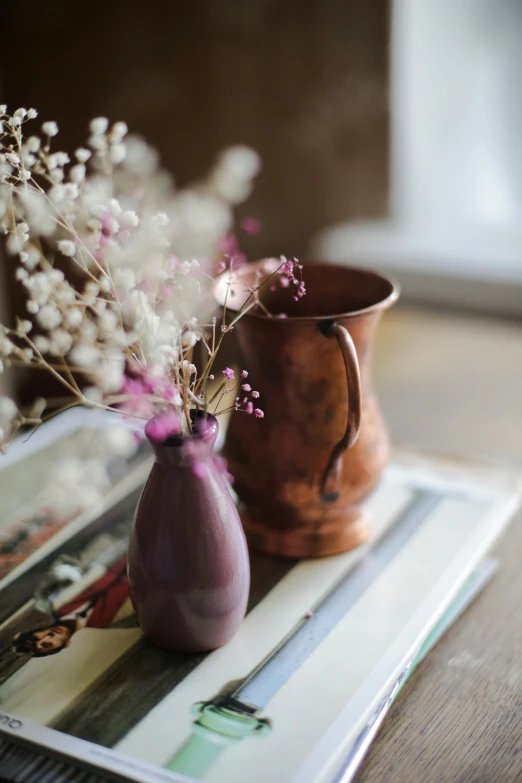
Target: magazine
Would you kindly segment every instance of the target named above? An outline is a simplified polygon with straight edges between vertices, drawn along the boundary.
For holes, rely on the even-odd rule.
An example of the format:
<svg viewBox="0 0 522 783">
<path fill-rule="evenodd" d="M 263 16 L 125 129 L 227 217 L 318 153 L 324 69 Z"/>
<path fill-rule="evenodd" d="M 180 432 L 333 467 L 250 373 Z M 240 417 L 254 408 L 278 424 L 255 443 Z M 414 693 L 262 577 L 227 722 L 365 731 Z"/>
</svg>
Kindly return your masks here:
<svg viewBox="0 0 522 783">
<path fill-rule="evenodd" d="M 372 541 L 355 551 L 324 559 L 293 561 L 252 553 L 252 586 L 247 616 L 237 636 L 225 647 L 208 654 L 174 654 L 155 648 L 142 637 L 129 599 L 126 566 L 126 544 L 133 512 L 148 463 L 128 468 L 124 491 L 108 496 L 103 510 L 64 526 L 11 572 L 9 583 L 0 583 L 0 734 L 33 746 L 136 781 L 201 780 L 217 783 L 266 780 L 322 783 L 332 779 L 384 695 L 414 660 L 422 646 L 518 506 L 518 483 L 507 471 L 397 451 L 381 483 L 365 506 L 373 527 Z"/>
</svg>

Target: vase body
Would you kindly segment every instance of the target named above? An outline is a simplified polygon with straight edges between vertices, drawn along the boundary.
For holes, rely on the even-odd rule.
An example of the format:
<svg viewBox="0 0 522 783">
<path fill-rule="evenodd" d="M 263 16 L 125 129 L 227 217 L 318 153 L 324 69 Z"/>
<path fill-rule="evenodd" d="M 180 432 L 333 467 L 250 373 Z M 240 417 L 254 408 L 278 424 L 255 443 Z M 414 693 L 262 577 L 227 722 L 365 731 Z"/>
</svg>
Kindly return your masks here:
<svg viewBox="0 0 522 783">
<path fill-rule="evenodd" d="M 155 462 L 138 504 L 130 536 L 128 566 L 131 598 L 140 624 L 146 636 L 157 645 L 173 651 L 194 652 L 214 649 L 228 642 L 236 632 L 245 614 L 248 596 L 250 575 L 247 546 L 240 519 L 223 473 L 212 459 L 212 450 L 218 431 L 217 421 L 210 416 L 204 433 L 191 437 L 190 449 L 186 450 L 186 440 L 172 444 L 150 441 L 155 453 Z"/>
<path fill-rule="evenodd" d="M 225 455 L 235 480 L 235 488 L 243 505 L 242 519 L 249 543 L 256 548 L 291 557 L 324 556 L 348 550 L 362 543 L 369 536 L 369 525 L 359 505 L 376 485 L 389 456 L 389 439 L 371 383 L 370 362 L 374 334 L 384 309 L 395 301 L 399 292 L 392 282 L 372 272 L 339 266 L 304 264 L 304 273 L 308 294 L 296 303 L 281 290 L 267 296 L 266 303 L 272 314 L 284 311 L 285 317 L 271 317 L 251 311 L 235 324 L 242 368 L 249 372 L 249 384 L 260 393 L 259 403 L 266 414 L 262 421 L 238 412 L 232 415 L 226 438 Z M 324 330 L 332 326 L 344 335 L 345 346 L 350 343 L 351 358 L 344 356 L 340 343 Z M 351 407 L 358 407 L 356 430 L 343 440 Z M 324 492 L 324 477 L 328 465 L 337 482 L 334 492 Z M 229 297 L 228 308 L 239 308 L 242 288 L 238 285 Z M 347 382 L 348 358 L 352 365 Z"/>
</svg>

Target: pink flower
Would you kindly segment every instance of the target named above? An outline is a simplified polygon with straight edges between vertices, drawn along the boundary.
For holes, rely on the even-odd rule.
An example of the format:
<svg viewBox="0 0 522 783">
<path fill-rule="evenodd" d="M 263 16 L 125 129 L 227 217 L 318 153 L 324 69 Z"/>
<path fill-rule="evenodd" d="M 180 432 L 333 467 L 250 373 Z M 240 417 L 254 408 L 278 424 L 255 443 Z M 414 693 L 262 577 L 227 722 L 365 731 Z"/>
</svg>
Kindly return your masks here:
<svg viewBox="0 0 522 783">
<path fill-rule="evenodd" d="M 251 402 L 247 402 L 245 409 L 246 413 L 248 414 L 252 414 L 254 411 L 253 403 Z"/>
<path fill-rule="evenodd" d="M 244 369 L 241 373 L 241 378 L 246 379 L 248 376 L 248 372 L 245 370 Z"/>
<path fill-rule="evenodd" d="M 260 229 L 260 221 L 253 217 L 245 217 L 241 223 L 241 227 L 244 232 L 250 234 L 255 234 L 259 233 Z"/>
<path fill-rule="evenodd" d="M 151 419 L 154 414 L 154 406 L 148 394 L 148 390 L 142 380 L 125 377 L 123 383 L 121 391 L 128 397 L 120 404 L 120 409 L 125 415 Z"/>
<path fill-rule="evenodd" d="M 234 380 L 235 376 L 234 370 L 228 367 L 222 371 L 222 373 L 226 379 L 230 380 Z"/>
<path fill-rule="evenodd" d="M 170 411 L 154 417 L 148 421 L 145 427 L 145 433 L 148 438 L 157 442 L 162 442 L 166 440 L 171 436 L 180 432 L 180 418 L 175 412 Z"/>
<path fill-rule="evenodd" d="M 221 273 L 225 271 L 226 269 L 226 263 L 223 261 L 222 261 L 218 263 L 216 268 L 217 272 L 217 273 Z"/>
<path fill-rule="evenodd" d="M 243 384 L 241 387 L 242 390 L 246 392 L 250 392 L 251 391 L 251 387 L 250 384 L 246 383 L 248 384 Z"/>
<path fill-rule="evenodd" d="M 277 317 L 283 319 L 284 319 L 288 318 L 287 314 L 283 313 L 279 313 Z"/>
<path fill-rule="evenodd" d="M 254 412 L 256 418 L 264 418 L 264 413 L 261 409 L 257 408 L 256 408 Z"/>
<path fill-rule="evenodd" d="M 259 398 L 260 394 L 258 391 L 253 390 L 251 393 L 251 396 L 254 398 Z"/>
<path fill-rule="evenodd" d="M 289 287 L 290 283 L 290 279 L 284 275 L 283 274 L 280 278 L 280 282 L 281 286 L 285 288 Z"/>
</svg>

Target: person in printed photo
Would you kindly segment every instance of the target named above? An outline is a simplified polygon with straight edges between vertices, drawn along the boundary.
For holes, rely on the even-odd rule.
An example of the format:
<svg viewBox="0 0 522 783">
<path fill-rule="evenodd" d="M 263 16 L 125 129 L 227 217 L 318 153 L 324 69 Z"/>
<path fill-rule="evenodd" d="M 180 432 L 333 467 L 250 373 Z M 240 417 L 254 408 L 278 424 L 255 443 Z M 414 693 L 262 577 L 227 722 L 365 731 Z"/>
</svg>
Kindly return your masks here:
<svg viewBox="0 0 522 783">
<path fill-rule="evenodd" d="M 63 606 L 55 613 L 54 618 L 48 625 L 16 634 L 13 641 L 13 647 L 15 652 L 29 654 L 33 657 L 42 657 L 57 654 L 69 646 L 74 635 L 85 628 L 107 628 L 132 613 L 132 607 L 130 603 L 126 557 L 109 567 L 107 573 Z"/>
</svg>

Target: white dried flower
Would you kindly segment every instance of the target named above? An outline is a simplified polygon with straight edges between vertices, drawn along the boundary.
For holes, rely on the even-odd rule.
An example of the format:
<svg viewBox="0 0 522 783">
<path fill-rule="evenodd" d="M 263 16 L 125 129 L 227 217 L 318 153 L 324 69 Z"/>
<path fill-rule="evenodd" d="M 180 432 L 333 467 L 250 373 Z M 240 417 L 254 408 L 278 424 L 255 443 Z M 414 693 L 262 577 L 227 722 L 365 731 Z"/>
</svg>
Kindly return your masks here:
<svg viewBox="0 0 522 783">
<path fill-rule="evenodd" d="M 110 215 L 106 215 L 103 225 L 106 233 L 110 235 L 115 235 L 120 229 L 120 225 L 114 216 Z"/>
<path fill-rule="evenodd" d="M 126 123 L 121 121 L 116 123 L 112 126 L 111 135 L 112 139 L 116 141 L 120 141 L 127 135 L 128 131 L 128 127 Z"/>
<path fill-rule="evenodd" d="M 158 212 L 152 216 L 152 222 L 156 227 L 161 228 L 166 227 L 170 222 L 168 217 L 165 212 Z"/>
<path fill-rule="evenodd" d="M 8 252 L 12 255 L 16 255 L 20 253 L 23 249 L 29 238 L 29 236 L 26 232 L 16 229 L 10 236 L 7 242 L 7 248 Z"/>
<path fill-rule="evenodd" d="M 108 119 L 104 117 L 100 117 L 92 119 L 89 126 L 92 134 L 98 135 L 103 134 L 107 131 L 108 125 Z"/>
<path fill-rule="evenodd" d="M 79 339 L 80 343 L 85 344 L 90 344 L 94 343 L 97 338 L 98 334 L 97 325 L 92 321 L 83 319 L 85 320 L 82 323 L 79 335 Z"/>
<path fill-rule="evenodd" d="M 65 165 L 70 161 L 69 156 L 65 152 L 57 151 L 49 156 L 48 161 L 48 167 L 52 170 Z"/>
<path fill-rule="evenodd" d="M 41 327 L 48 330 L 52 330 L 59 326 L 62 320 L 61 312 L 52 304 L 48 304 L 41 308 L 37 316 L 37 320 Z"/>
<path fill-rule="evenodd" d="M 21 126 L 22 122 L 22 118 L 20 117 L 14 116 L 8 119 L 8 123 L 11 127 L 15 128 Z"/>
<path fill-rule="evenodd" d="M 30 300 L 28 300 L 26 304 L 26 308 L 29 313 L 34 314 L 32 315 L 37 314 L 40 308 L 39 304 L 37 302 Z"/>
<path fill-rule="evenodd" d="M 53 333 L 50 345 L 50 353 L 53 355 L 63 355 L 69 352 L 73 343 L 73 338 L 68 332 L 62 329 L 58 329 Z"/>
<path fill-rule="evenodd" d="M 54 205 L 58 205 L 65 200 L 65 192 L 64 185 L 57 183 L 51 187 L 48 193 L 48 196 L 50 200 Z"/>
<path fill-rule="evenodd" d="M 28 150 L 33 153 L 37 152 L 40 148 L 41 143 L 40 139 L 36 136 L 32 136 L 27 139 L 26 145 Z"/>
<path fill-rule="evenodd" d="M 86 222 L 86 226 L 92 231 L 101 231 L 102 229 L 102 223 L 100 219 L 99 218 L 91 217 Z"/>
<path fill-rule="evenodd" d="M 70 240 L 60 240 L 58 243 L 58 248 L 63 255 L 69 257 L 73 257 L 76 252 L 76 246 L 74 242 Z"/>
<path fill-rule="evenodd" d="M 0 180 L 5 180 L 12 172 L 12 167 L 5 160 L 5 156 L 0 156 Z"/>
<path fill-rule="evenodd" d="M 122 163 L 126 156 L 126 145 L 122 143 L 115 143 L 110 146 L 109 155 L 110 159 L 113 164 L 117 164 Z"/>
<path fill-rule="evenodd" d="M 15 345 L 4 335 L 0 334 L 0 355 L 6 357 L 10 355 Z"/>
<path fill-rule="evenodd" d="M 24 119 L 28 111 L 24 108 L 19 108 L 14 112 L 13 116 L 17 118 Z"/>
<path fill-rule="evenodd" d="M 108 143 L 106 137 L 102 135 L 93 135 L 88 138 L 88 143 L 95 151 L 100 152 L 105 152 L 108 147 Z"/>
<path fill-rule="evenodd" d="M 103 367 L 98 370 L 94 378 L 96 385 L 106 393 L 115 393 L 121 390 L 123 384 L 125 361 L 123 354 L 115 354 L 108 357 Z"/>
<path fill-rule="evenodd" d="M 25 348 L 21 350 L 22 359 L 26 361 L 25 362 L 29 364 L 31 361 L 33 357 L 34 353 L 32 348 Z"/>
<path fill-rule="evenodd" d="M 116 286 L 128 291 L 134 289 L 137 283 L 135 270 L 125 267 L 120 267 L 115 270 L 113 274 L 113 279 Z"/>
<path fill-rule="evenodd" d="M 57 304 L 62 307 L 65 307 L 76 302 L 76 295 L 74 289 L 67 283 L 63 283 L 60 287 L 54 294 L 54 299 Z"/>
<path fill-rule="evenodd" d="M 122 212 L 122 208 L 120 202 L 115 198 L 111 198 L 108 204 L 108 208 L 112 214 L 116 217 L 120 216 Z"/>
<path fill-rule="evenodd" d="M 75 155 L 77 159 L 80 163 L 84 163 L 88 161 L 92 154 L 91 151 L 85 148 L 78 148 L 75 153 Z"/>
<path fill-rule="evenodd" d="M 32 327 L 32 323 L 27 320 L 18 320 L 17 324 L 17 328 L 16 330 L 18 334 L 22 336 L 27 335 L 31 331 Z"/>
<path fill-rule="evenodd" d="M 105 337 L 109 337 L 116 328 L 118 324 L 118 317 L 115 312 L 111 310 L 108 310 L 99 316 L 99 326 Z"/>
<path fill-rule="evenodd" d="M 197 369 L 195 365 L 187 360 L 183 360 L 182 365 L 184 369 L 184 371 L 190 375 L 196 373 Z"/>
<path fill-rule="evenodd" d="M 64 185 L 64 193 L 66 198 L 73 200 L 77 198 L 79 193 L 77 184 L 71 182 Z"/>
<path fill-rule="evenodd" d="M 22 267 L 18 267 L 15 273 L 15 278 L 21 282 L 25 282 L 27 280 L 29 276 L 27 270 Z M 28 256 L 28 254 L 27 253 L 23 253 L 19 256 L 25 255 L 23 256 Z"/>
<path fill-rule="evenodd" d="M 24 165 L 30 168 L 31 167 L 36 163 L 36 158 L 32 153 L 25 151 L 24 152 L 22 158 Z M 29 175 L 30 177 L 30 172 L 27 172 Z"/>
<path fill-rule="evenodd" d="M 34 270 L 38 264 L 40 260 L 40 252 L 36 247 L 32 245 L 28 245 L 26 251 L 20 253 L 20 259 L 26 268 L 30 270 Z"/>
<path fill-rule="evenodd" d="M 187 349 L 193 347 L 197 342 L 199 338 L 197 334 L 193 331 L 188 330 L 184 333 L 182 337 L 182 343 L 183 347 Z"/>
<path fill-rule="evenodd" d="M 93 346 L 80 344 L 73 347 L 69 354 L 70 361 L 75 365 L 87 371 L 92 371 L 98 367 L 102 358 L 100 350 Z"/>
<path fill-rule="evenodd" d="M 63 282 L 64 278 L 64 274 L 61 270 L 57 269 L 51 269 L 47 274 L 49 279 L 53 284 L 57 284 Z"/>
<path fill-rule="evenodd" d="M 37 109 L 31 108 L 27 111 L 27 118 L 28 120 L 35 119 L 38 115 Z"/>
<path fill-rule="evenodd" d="M 140 177 L 147 177 L 152 176 L 158 167 L 159 157 L 157 151 L 149 145 L 141 138 L 134 135 L 129 135 L 126 140 L 127 152 L 125 166 L 127 170 Z"/>
<path fill-rule="evenodd" d="M 85 295 L 92 297 L 97 297 L 99 293 L 99 285 L 93 281 L 88 281 L 85 285 L 84 289 Z"/>
<path fill-rule="evenodd" d="M 48 273 L 42 272 L 35 274 L 25 282 L 25 286 L 30 293 L 32 299 L 37 303 L 41 305 L 46 304 L 53 290 L 52 282 Z"/>
<path fill-rule="evenodd" d="M 99 281 L 100 287 L 100 291 L 107 293 L 111 293 L 113 289 L 111 280 L 108 276 L 104 275 Z"/>
<path fill-rule="evenodd" d="M 43 133 L 51 137 L 56 136 L 59 130 L 56 121 L 47 121 L 43 123 L 42 128 Z"/>
<path fill-rule="evenodd" d="M 136 227 L 139 223 L 139 218 L 135 211 L 129 210 L 125 210 L 122 214 L 120 219 L 120 223 L 126 226 L 132 227 Z"/>
<path fill-rule="evenodd" d="M 63 318 L 65 326 L 70 329 L 74 330 L 80 326 L 83 320 L 83 315 L 82 311 L 78 308 L 68 308 L 64 314 Z"/>
<path fill-rule="evenodd" d="M 225 150 L 219 157 L 219 163 L 225 166 L 232 174 L 238 178 L 249 180 L 253 178 L 259 173 L 261 166 L 261 161 L 259 155 L 252 148 L 241 145 L 236 145 Z"/>
<path fill-rule="evenodd" d="M 2 116 L 6 114 L 7 109 L 7 105 L 3 104 L 0 104 L 0 115 Z"/>
<path fill-rule="evenodd" d="M 58 184 L 62 182 L 64 178 L 64 173 L 63 169 L 59 168 L 55 168 L 57 169 L 52 170 L 50 174 L 51 178 L 53 182 L 54 183 Z"/>
<path fill-rule="evenodd" d="M 16 416 L 18 411 L 16 405 L 12 399 L 4 395 L 0 395 L 0 420 L 5 425 L 10 423 Z"/>
<path fill-rule="evenodd" d="M 84 164 L 79 163 L 71 168 L 69 172 L 69 177 L 72 182 L 78 184 L 84 180 L 86 175 L 86 168 Z"/>
<path fill-rule="evenodd" d="M 5 156 L 6 160 L 14 166 L 18 166 L 20 163 L 20 158 L 17 154 L 10 152 L 9 152 L 5 154 Z"/>
<path fill-rule="evenodd" d="M 48 353 L 49 349 L 49 339 L 42 335 L 38 335 L 34 337 L 34 343 L 38 351 L 43 354 Z"/>
</svg>

